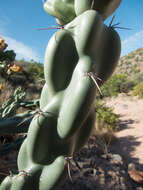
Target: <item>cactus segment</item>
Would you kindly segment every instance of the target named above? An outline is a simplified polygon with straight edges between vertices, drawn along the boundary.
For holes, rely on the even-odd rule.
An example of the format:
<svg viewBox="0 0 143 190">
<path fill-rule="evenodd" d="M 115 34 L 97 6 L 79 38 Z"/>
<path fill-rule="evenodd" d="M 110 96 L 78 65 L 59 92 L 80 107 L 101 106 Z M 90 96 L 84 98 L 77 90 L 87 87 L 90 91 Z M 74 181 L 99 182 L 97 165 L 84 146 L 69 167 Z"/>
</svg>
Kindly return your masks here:
<svg viewBox="0 0 143 190">
<path fill-rule="evenodd" d="M 10 190 L 12 185 L 12 177 L 11 176 L 7 176 L 1 184 L 0 186 L 0 190 Z"/>
<path fill-rule="evenodd" d="M 55 17 L 56 17 L 57 23 L 63 26 L 64 25 L 70 22 L 83 13 L 88 10 L 90 10 L 92 9 L 96 11 L 101 15 L 103 20 L 107 19 L 119 6 L 122 0 L 67 0 L 63 1 L 59 0 L 46 0 L 43 5 L 44 8 L 47 13 Z"/>
<path fill-rule="evenodd" d="M 122 0 L 75 0 L 74 7 L 75 5 L 75 11 L 77 16 L 81 14 L 87 10 L 90 10 L 91 9 L 95 10 L 102 16 L 103 20 L 107 19 L 118 7 L 120 4 Z"/>
<path fill-rule="evenodd" d="M 66 176 L 67 170 L 65 166 L 65 158 L 62 156 L 58 156 L 60 157 L 57 157 L 55 161 L 51 164 L 43 168 L 42 173 L 40 177 L 40 183 L 39 190 L 56 189 L 57 189 L 63 180 Z"/>
<path fill-rule="evenodd" d="M 111 76 L 117 64 L 120 55 L 121 45 L 120 38 L 112 26 L 107 27 L 102 20 L 106 18 L 118 7 L 120 0 L 89 0 L 47 0 L 44 4 L 45 10 L 50 14 L 56 17 L 58 22 L 63 25 L 68 24 L 55 33 L 49 41 L 46 51 L 44 63 L 44 68 L 45 84 L 42 90 L 40 100 L 40 110 L 34 116 L 30 124 L 27 137 L 24 141 L 20 149 L 18 157 L 18 167 L 19 173 L 11 177 L 7 177 L 0 186 L 0 190 L 25 190 L 29 189 L 40 190 L 57 190 L 60 185 L 64 182 L 68 173 L 71 179 L 71 175 L 68 170 L 69 164 L 67 164 L 76 152 L 78 152 L 87 141 L 94 127 L 95 120 L 94 103 L 96 96 L 96 91 L 100 89 L 95 80 L 95 75 L 99 79 L 98 84 L 101 85 Z"/>
<path fill-rule="evenodd" d="M 118 63 L 119 57 L 120 59 L 121 49 L 121 42 L 120 38 L 118 34 L 114 29 L 114 28 L 105 26 L 107 27 L 104 28 L 105 38 L 105 44 L 101 44 L 100 51 L 99 49 L 99 54 L 101 58 L 101 63 L 96 65 L 96 72 L 97 76 L 102 80 L 98 82 L 100 85 L 107 81 L 112 74 L 116 67 Z M 105 52 L 104 55 L 103 57 L 103 52 Z"/>
<path fill-rule="evenodd" d="M 64 24 L 68 23 L 76 17 L 74 9 L 74 0 L 69 0 L 71 1 L 67 0 L 65 1 L 53 0 L 52 2 L 49 0 L 47 0 L 43 5 L 44 8 L 47 13 L 57 18 L 57 20 L 58 24 L 62 25 L 66 25 Z"/>
</svg>

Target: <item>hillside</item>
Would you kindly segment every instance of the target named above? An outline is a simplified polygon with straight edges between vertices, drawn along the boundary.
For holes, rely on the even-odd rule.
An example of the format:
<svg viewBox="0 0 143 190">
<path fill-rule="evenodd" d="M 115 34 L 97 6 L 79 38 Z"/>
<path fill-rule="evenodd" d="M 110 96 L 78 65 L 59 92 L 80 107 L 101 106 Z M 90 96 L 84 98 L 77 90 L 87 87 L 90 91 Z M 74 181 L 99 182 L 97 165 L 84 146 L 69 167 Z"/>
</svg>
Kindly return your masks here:
<svg viewBox="0 0 143 190">
<path fill-rule="evenodd" d="M 137 49 L 138 50 L 132 52 L 125 56 L 121 57 L 121 58 L 119 62 L 118 66 L 115 72 L 117 73 L 128 74 L 134 74 L 138 72 L 139 70 L 142 71 L 143 71 L 143 48 L 141 48 Z"/>
</svg>

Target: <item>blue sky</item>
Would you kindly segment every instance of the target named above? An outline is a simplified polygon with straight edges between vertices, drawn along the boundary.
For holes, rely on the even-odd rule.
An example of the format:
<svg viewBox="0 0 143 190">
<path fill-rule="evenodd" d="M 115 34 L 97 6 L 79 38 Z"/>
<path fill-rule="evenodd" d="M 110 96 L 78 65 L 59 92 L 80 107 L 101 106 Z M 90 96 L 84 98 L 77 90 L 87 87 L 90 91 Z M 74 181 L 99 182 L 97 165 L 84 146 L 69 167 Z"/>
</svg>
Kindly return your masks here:
<svg viewBox="0 0 143 190">
<path fill-rule="evenodd" d="M 9 49 L 13 49 L 17 54 L 17 59 L 22 59 L 29 60 L 33 59 L 39 62 L 43 62 L 45 50 L 47 44 L 50 38 L 55 31 L 55 30 L 38 31 L 37 28 L 50 27 L 56 24 L 55 19 L 46 13 L 43 8 L 42 0 L 1 0 L 0 5 L 0 36 L 3 36 L 6 41 L 9 45 Z M 120 22 L 120 26 L 125 27 L 131 28 L 133 30 L 117 30 L 121 38 L 122 44 L 122 52 L 121 56 L 125 55 L 134 50 L 140 47 L 143 47 L 143 0 L 122 0 L 121 5 L 115 13 L 116 17 L 114 23 Z M 111 17 L 106 20 L 104 24 L 109 24 Z"/>
</svg>

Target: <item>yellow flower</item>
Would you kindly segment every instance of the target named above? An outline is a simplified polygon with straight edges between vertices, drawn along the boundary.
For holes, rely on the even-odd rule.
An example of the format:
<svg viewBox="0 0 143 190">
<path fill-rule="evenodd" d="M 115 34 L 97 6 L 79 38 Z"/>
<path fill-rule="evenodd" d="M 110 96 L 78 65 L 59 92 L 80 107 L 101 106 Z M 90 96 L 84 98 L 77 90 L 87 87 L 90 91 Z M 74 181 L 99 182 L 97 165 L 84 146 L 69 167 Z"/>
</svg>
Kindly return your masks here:
<svg viewBox="0 0 143 190">
<path fill-rule="evenodd" d="M 0 84 L 0 90 L 4 89 L 3 88 L 3 86 L 1 82 Z"/>
<path fill-rule="evenodd" d="M 4 43 L 4 39 L 0 37 L 0 44 L 3 44 Z"/>
<path fill-rule="evenodd" d="M 5 44 L 4 39 L 0 37 L 0 50 L 3 50 L 5 46 Z"/>
<path fill-rule="evenodd" d="M 10 70 L 14 72 L 19 72 L 23 69 L 21 67 L 15 64 L 14 65 L 10 67 Z"/>
</svg>

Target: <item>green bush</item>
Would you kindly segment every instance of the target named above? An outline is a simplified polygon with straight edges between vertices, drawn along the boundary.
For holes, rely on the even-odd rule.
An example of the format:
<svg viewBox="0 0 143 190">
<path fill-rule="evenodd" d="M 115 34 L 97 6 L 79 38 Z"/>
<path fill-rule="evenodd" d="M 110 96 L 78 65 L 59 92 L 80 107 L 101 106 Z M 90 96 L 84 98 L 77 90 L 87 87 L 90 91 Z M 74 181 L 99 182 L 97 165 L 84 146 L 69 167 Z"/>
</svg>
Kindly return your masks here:
<svg viewBox="0 0 143 190">
<path fill-rule="evenodd" d="M 140 73 L 136 73 L 134 76 L 135 86 L 140 83 L 143 82 L 143 75 L 140 71 Z"/>
<path fill-rule="evenodd" d="M 135 84 L 135 82 L 130 80 L 129 81 L 127 75 L 123 74 L 117 74 L 113 76 L 101 87 L 101 90 L 103 94 L 104 97 L 108 97 L 117 96 L 119 92 L 120 93 L 127 93 L 131 90 L 132 90 Z"/>
<path fill-rule="evenodd" d="M 23 68 L 23 73 L 26 77 L 28 81 L 33 82 L 37 84 L 37 80 L 43 79 L 44 77 L 44 73 L 43 64 L 37 62 L 33 60 L 32 60 L 29 62 L 28 62 L 24 60 L 20 60 L 19 62 L 18 60 L 18 64 Z"/>
<path fill-rule="evenodd" d="M 135 61 L 138 62 L 139 62 L 139 57 L 136 57 Z"/>
<path fill-rule="evenodd" d="M 142 55 L 143 55 L 143 52 L 140 52 L 137 54 Z"/>
<path fill-rule="evenodd" d="M 139 96 L 139 98 L 143 98 L 143 82 L 141 82 L 135 86 L 132 92 L 132 95 L 135 96 Z"/>
<path fill-rule="evenodd" d="M 115 130 L 117 127 L 118 116 L 114 113 L 112 108 L 108 107 L 103 103 L 99 101 L 96 101 L 95 105 L 96 119 L 96 123 L 98 123 L 98 122 L 102 124 L 104 126 L 102 127 L 107 127 L 112 130 Z"/>
<path fill-rule="evenodd" d="M 39 79 L 43 79 L 44 77 L 43 64 L 32 61 L 29 63 L 28 69 L 29 77 L 33 82 L 36 82 L 38 78 L 39 81 Z"/>
<path fill-rule="evenodd" d="M 125 81 L 125 82 L 121 84 L 120 88 L 120 92 L 123 93 L 127 93 L 132 90 L 133 90 L 134 86 L 136 85 L 136 81 L 134 80 L 129 80 Z"/>
</svg>

